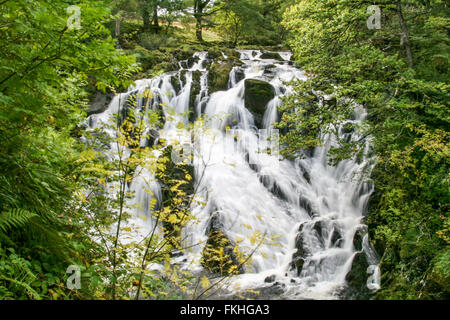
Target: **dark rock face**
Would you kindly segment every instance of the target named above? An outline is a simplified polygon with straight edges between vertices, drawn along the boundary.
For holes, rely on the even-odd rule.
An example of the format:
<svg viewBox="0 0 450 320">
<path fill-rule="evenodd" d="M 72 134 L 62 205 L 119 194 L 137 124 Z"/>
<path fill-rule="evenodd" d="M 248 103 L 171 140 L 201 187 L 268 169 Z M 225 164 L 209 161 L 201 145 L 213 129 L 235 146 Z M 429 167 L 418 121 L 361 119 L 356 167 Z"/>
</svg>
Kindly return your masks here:
<svg viewBox="0 0 450 320">
<path fill-rule="evenodd" d="M 193 113 L 195 108 L 195 101 L 201 90 L 201 85 L 200 81 L 202 74 L 201 72 L 197 70 L 198 71 L 193 71 L 192 78 L 192 84 L 191 89 L 189 106 L 189 110 Z"/>
<path fill-rule="evenodd" d="M 107 109 L 109 104 L 115 95 L 111 93 L 105 94 L 100 92 L 96 92 L 93 98 L 89 104 L 89 107 L 87 111 L 87 116 L 93 115 L 94 114 L 98 114 L 103 112 Z"/>
<path fill-rule="evenodd" d="M 218 214 L 214 214 L 211 218 L 208 228 L 207 227 L 208 239 L 206 245 L 202 253 L 202 259 L 201 263 L 204 268 L 211 272 L 224 276 L 232 274 L 236 274 L 243 273 L 244 271 L 238 260 L 235 250 L 236 245 L 231 241 L 223 230 L 223 225 Z"/>
<path fill-rule="evenodd" d="M 338 230 L 335 228 L 332 233 L 331 238 L 331 243 L 333 247 L 340 248 L 342 247 L 344 242 L 343 239 L 343 238 Z"/>
<path fill-rule="evenodd" d="M 368 276 L 367 271 L 369 264 L 366 258 L 365 253 L 361 252 L 357 252 L 353 260 L 352 265 L 350 272 L 346 276 L 347 286 L 342 293 L 342 297 L 345 299 L 356 300 L 365 300 L 370 299 L 372 294 L 371 290 L 367 286 L 367 282 Z"/>
<path fill-rule="evenodd" d="M 160 162 L 165 166 L 165 171 L 157 170 L 157 176 L 161 182 L 162 200 L 161 207 L 168 206 L 172 206 L 178 195 L 173 189 L 177 185 L 179 181 L 186 181 L 186 175 L 194 176 L 194 170 L 193 166 L 185 164 L 176 164 L 172 159 L 173 146 L 168 146 L 164 151 L 164 161 Z M 168 241 L 173 247 L 178 249 L 181 248 L 180 242 L 181 240 L 181 225 L 178 223 L 171 223 L 168 221 L 164 221 L 163 224 L 164 230 L 164 234 Z M 179 220 L 184 220 L 186 212 L 183 210 L 189 207 L 189 202 L 186 198 L 182 203 L 177 204 L 177 208 L 181 209 L 174 212 Z M 186 183 L 178 186 L 177 189 L 186 193 L 186 195 L 192 195 L 194 192 L 194 182 L 190 180 Z"/>
<path fill-rule="evenodd" d="M 265 51 L 260 57 L 262 59 L 271 59 L 280 61 L 284 61 L 280 55 L 278 53 L 274 52 Z"/>
<path fill-rule="evenodd" d="M 178 75 L 178 74 L 171 76 L 170 81 L 174 89 L 176 94 L 179 94 L 181 90 L 181 86 L 180 81 Z"/>
<path fill-rule="evenodd" d="M 353 245 L 356 251 L 361 251 L 363 247 L 363 239 L 365 234 L 365 230 L 362 229 L 364 228 L 361 228 L 356 231 L 354 236 L 353 239 Z"/>
<path fill-rule="evenodd" d="M 276 278 L 276 275 L 273 275 L 266 277 L 264 281 L 266 283 L 271 283 L 275 282 Z"/>
<path fill-rule="evenodd" d="M 299 231 L 296 238 L 296 242 L 295 247 L 296 245 L 297 250 L 293 255 L 293 259 L 291 263 L 291 268 L 292 270 L 296 270 L 298 275 L 300 275 L 304 264 L 307 253 L 304 247 L 304 241 L 302 232 L 304 227 L 304 223 L 299 227 Z"/>
<path fill-rule="evenodd" d="M 229 75 L 233 67 L 233 64 L 227 62 L 227 63 L 218 64 L 218 63 L 211 64 L 208 69 L 209 73 L 208 81 L 209 89 L 211 93 L 219 91 L 226 90 L 228 83 L 229 79 Z"/>
<path fill-rule="evenodd" d="M 271 84 L 261 80 L 253 79 L 246 79 L 245 82 L 245 104 L 248 110 L 257 115 L 263 116 L 266 110 L 267 105 L 275 96 L 275 89 Z"/>
</svg>

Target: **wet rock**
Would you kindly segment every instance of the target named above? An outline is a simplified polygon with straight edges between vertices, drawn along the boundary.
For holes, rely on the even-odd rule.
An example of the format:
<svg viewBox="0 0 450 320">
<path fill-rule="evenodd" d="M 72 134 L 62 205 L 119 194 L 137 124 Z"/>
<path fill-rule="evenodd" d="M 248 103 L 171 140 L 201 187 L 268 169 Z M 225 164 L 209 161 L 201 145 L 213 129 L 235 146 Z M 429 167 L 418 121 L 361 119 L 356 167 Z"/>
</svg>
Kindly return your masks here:
<svg viewBox="0 0 450 320">
<path fill-rule="evenodd" d="M 236 71 L 235 75 L 236 79 L 236 83 L 237 83 L 243 80 L 244 78 L 245 80 L 245 73 L 243 69 L 242 68 L 238 68 Z"/>
<path fill-rule="evenodd" d="M 234 66 L 230 63 L 223 63 L 221 64 L 215 63 L 210 65 L 208 69 L 209 71 L 208 82 L 210 93 L 214 93 L 214 92 L 226 90 L 228 85 L 230 72 Z"/>
<path fill-rule="evenodd" d="M 108 108 L 109 104 L 114 97 L 114 94 L 110 93 L 106 93 L 96 92 L 91 101 L 89 104 L 88 110 L 86 111 L 88 116 L 95 114 L 98 114 L 103 112 Z"/>
<path fill-rule="evenodd" d="M 273 275 L 266 277 L 264 281 L 266 283 L 271 283 L 275 282 L 276 278 L 276 275 Z"/>
<path fill-rule="evenodd" d="M 303 267 L 307 253 L 304 246 L 304 241 L 303 234 L 304 224 L 303 224 L 301 225 L 300 225 L 298 233 L 296 239 L 295 246 L 297 250 L 293 255 L 291 265 L 291 270 L 296 270 L 298 275 L 300 275 L 303 268 Z"/>
<path fill-rule="evenodd" d="M 201 71 L 196 70 L 192 72 L 192 84 L 191 88 L 189 105 L 189 109 L 191 113 L 191 117 L 194 114 L 195 106 L 196 99 L 199 94 L 201 90 L 201 78 L 202 74 Z"/>
<path fill-rule="evenodd" d="M 358 228 L 353 237 L 353 245 L 356 251 L 361 251 L 363 248 L 363 240 L 365 233 L 366 235 L 366 230 L 362 227 L 360 228 Z"/>
<path fill-rule="evenodd" d="M 322 228 L 323 230 L 322 221 L 317 221 L 316 223 L 315 221 L 313 228 L 317 233 L 319 237 L 319 240 L 322 240 L 323 239 Z"/>
<path fill-rule="evenodd" d="M 367 280 L 368 276 L 367 271 L 369 264 L 364 253 L 360 252 L 355 255 L 353 260 L 351 269 L 347 275 L 345 279 L 347 283 L 346 287 L 342 293 L 343 298 L 353 300 L 365 300 L 371 298 L 372 292 L 367 286 Z"/>
<path fill-rule="evenodd" d="M 343 239 L 341 235 L 338 230 L 334 229 L 333 229 L 331 237 L 331 244 L 333 247 L 340 248 L 343 246 Z"/>
<path fill-rule="evenodd" d="M 202 258 L 201 263 L 204 268 L 213 273 L 223 275 L 221 276 L 243 273 L 244 271 L 237 258 L 235 251 L 236 244 L 231 241 L 223 230 L 224 227 L 219 214 L 213 214 L 211 218 L 207 229 L 208 235 L 208 239 L 205 247 L 202 253 Z"/>
<path fill-rule="evenodd" d="M 175 75 L 171 76 L 170 81 L 177 95 L 178 94 L 179 94 L 181 90 L 181 86 L 178 73 Z"/>
<path fill-rule="evenodd" d="M 273 86 L 269 83 L 261 80 L 253 79 L 246 79 L 245 82 L 245 104 L 248 110 L 252 111 L 251 112 L 260 116 L 263 116 L 266 110 L 267 105 L 275 96 L 275 90 Z"/>
<path fill-rule="evenodd" d="M 312 204 L 309 199 L 306 198 L 302 196 L 299 196 L 299 206 L 303 208 L 308 214 L 311 218 L 312 217 L 315 215 Z"/>
<path fill-rule="evenodd" d="M 276 52 L 264 51 L 260 57 L 262 59 L 271 59 L 280 61 L 284 61 L 284 59 Z"/>
</svg>

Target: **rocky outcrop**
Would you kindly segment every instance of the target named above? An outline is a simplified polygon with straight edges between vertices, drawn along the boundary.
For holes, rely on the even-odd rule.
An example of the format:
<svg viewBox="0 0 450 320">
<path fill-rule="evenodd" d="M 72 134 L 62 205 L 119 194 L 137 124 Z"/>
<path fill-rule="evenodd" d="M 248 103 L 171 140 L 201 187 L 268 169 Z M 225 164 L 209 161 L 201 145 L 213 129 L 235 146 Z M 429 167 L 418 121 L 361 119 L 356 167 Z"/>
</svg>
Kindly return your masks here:
<svg viewBox="0 0 450 320">
<path fill-rule="evenodd" d="M 291 265 L 291 270 L 295 270 L 297 271 L 297 275 L 300 275 L 303 268 L 303 267 L 307 253 L 305 249 L 303 236 L 303 232 L 304 224 L 303 224 L 301 225 L 300 225 L 296 239 L 295 246 L 297 250 L 293 255 Z"/>
<path fill-rule="evenodd" d="M 347 283 L 347 286 L 343 292 L 342 295 L 344 299 L 357 300 L 365 300 L 369 299 L 372 295 L 372 291 L 367 287 L 367 281 L 368 277 L 367 270 L 369 266 L 365 253 L 359 252 L 355 254 L 350 272 L 347 274 L 345 279 Z"/>
<path fill-rule="evenodd" d="M 225 276 L 232 274 L 236 274 L 243 273 L 243 269 L 239 262 L 235 251 L 236 245 L 231 241 L 223 230 L 223 225 L 218 214 L 213 214 L 207 229 L 208 239 L 205 247 L 202 253 L 202 258 L 201 263 L 204 268 L 211 272 Z"/>
<path fill-rule="evenodd" d="M 110 93 L 106 93 L 96 92 L 91 99 L 89 106 L 86 112 L 88 116 L 104 112 L 108 107 L 109 103 L 110 103 L 114 96 L 114 94 Z"/>
<path fill-rule="evenodd" d="M 211 62 L 207 68 L 209 72 L 208 80 L 209 90 L 211 94 L 218 91 L 226 90 L 229 80 L 229 76 L 232 69 L 236 66 L 240 66 L 244 63 L 239 59 L 240 55 L 237 51 L 229 49 L 223 49 L 213 48 L 208 51 L 208 56 Z"/>
<path fill-rule="evenodd" d="M 255 114 L 257 114 L 261 116 L 265 113 L 267 105 L 275 96 L 275 90 L 273 86 L 269 83 L 261 80 L 255 79 L 246 79 L 245 82 L 245 104 L 248 110 Z"/>
<path fill-rule="evenodd" d="M 226 62 L 228 63 L 216 64 L 218 63 L 211 64 L 208 68 L 209 74 L 208 81 L 209 89 L 211 93 L 218 91 L 226 90 L 227 88 L 230 73 L 233 67 L 232 63 Z"/>
<path fill-rule="evenodd" d="M 284 61 L 284 59 L 276 52 L 264 51 L 260 57 L 262 59 L 270 59 L 280 61 Z"/>
</svg>

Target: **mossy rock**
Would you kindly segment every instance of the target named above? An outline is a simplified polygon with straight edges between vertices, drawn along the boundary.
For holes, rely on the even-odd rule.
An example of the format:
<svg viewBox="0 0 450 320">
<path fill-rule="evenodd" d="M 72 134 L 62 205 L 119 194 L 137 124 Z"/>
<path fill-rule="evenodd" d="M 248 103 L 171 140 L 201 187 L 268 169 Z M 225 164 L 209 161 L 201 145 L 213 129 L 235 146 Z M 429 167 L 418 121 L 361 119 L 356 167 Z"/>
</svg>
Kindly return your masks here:
<svg viewBox="0 0 450 320">
<path fill-rule="evenodd" d="M 307 253 L 305 249 L 303 236 L 302 232 L 304 228 L 304 224 L 301 224 L 299 228 L 298 233 L 296 239 L 295 246 L 298 250 L 293 254 L 292 259 L 291 266 L 291 270 L 296 270 L 298 275 L 300 275 L 303 268 L 303 267 Z"/>
<path fill-rule="evenodd" d="M 208 229 L 208 239 L 205 247 L 202 253 L 202 258 L 201 263 L 203 267 L 213 273 L 219 274 L 222 276 L 226 276 L 232 274 L 236 274 L 243 273 L 243 268 L 239 263 L 235 251 L 236 245 L 231 241 L 229 239 L 225 232 L 219 229 L 222 225 L 219 220 L 220 220 L 218 215 L 212 215 Z"/>
<path fill-rule="evenodd" d="M 355 233 L 353 237 L 353 245 L 356 251 L 361 251 L 363 247 L 363 239 L 365 234 L 363 229 L 358 229 Z"/>
<path fill-rule="evenodd" d="M 245 82 L 245 104 L 248 110 L 257 115 L 263 116 L 266 110 L 267 105 L 275 96 L 275 90 L 273 86 L 269 83 L 261 80 L 253 79 L 246 79 Z"/>
<path fill-rule="evenodd" d="M 264 51 L 260 57 L 262 59 L 270 59 L 280 61 L 284 61 L 282 57 L 276 52 Z"/>
<path fill-rule="evenodd" d="M 155 173 L 161 183 L 162 199 L 162 203 L 161 207 L 165 207 L 173 205 L 174 201 L 179 195 L 177 191 L 173 188 L 184 192 L 187 196 L 194 194 L 194 183 L 192 179 L 187 180 L 186 176 L 188 175 L 192 177 L 194 176 L 194 169 L 192 165 L 184 164 L 176 164 L 172 158 L 173 146 L 167 146 L 164 151 L 163 156 L 159 160 L 164 169 L 160 169 Z M 173 224 L 165 220 L 163 223 L 165 237 L 174 248 L 181 249 L 181 228 L 182 226 L 177 223 Z M 189 205 L 188 197 L 186 199 L 176 205 L 178 209 L 183 208 L 188 209 Z M 180 210 L 175 212 L 180 220 L 183 220 L 184 210 Z M 180 185 L 178 185 L 180 181 L 185 182 Z"/>
<path fill-rule="evenodd" d="M 197 70 L 192 72 L 192 84 L 191 88 L 189 105 L 190 117 L 190 121 L 194 121 L 193 117 L 195 116 L 195 101 L 201 90 L 201 79 L 202 73 Z"/>
<path fill-rule="evenodd" d="M 93 115 L 94 114 L 98 114 L 103 112 L 108 108 L 109 104 L 114 97 L 114 93 L 110 93 L 94 92 L 96 93 L 91 96 L 91 101 L 90 101 L 88 109 L 86 110 L 87 116 Z"/>
<path fill-rule="evenodd" d="M 229 63 L 221 63 L 223 64 L 213 63 L 208 68 L 209 73 L 208 80 L 208 84 L 210 93 L 214 93 L 214 92 L 226 90 L 228 85 L 229 77 L 231 71 L 233 67 L 233 65 Z"/>
<path fill-rule="evenodd" d="M 373 294 L 371 290 L 367 286 L 367 281 L 368 277 L 367 270 L 369 266 L 365 253 L 361 252 L 357 252 L 353 260 L 351 269 L 347 275 L 345 279 L 347 283 L 347 286 L 343 293 L 343 297 L 346 299 L 355 300 L 366 300 L 371 298 Z"/>
</svg>

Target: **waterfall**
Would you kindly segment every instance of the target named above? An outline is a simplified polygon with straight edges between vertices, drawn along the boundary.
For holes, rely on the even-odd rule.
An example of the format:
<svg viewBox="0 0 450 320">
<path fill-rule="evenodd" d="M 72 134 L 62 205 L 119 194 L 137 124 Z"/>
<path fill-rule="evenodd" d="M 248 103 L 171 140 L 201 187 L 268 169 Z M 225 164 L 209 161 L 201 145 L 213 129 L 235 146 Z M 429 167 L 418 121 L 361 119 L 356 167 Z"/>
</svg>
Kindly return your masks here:
<svg viewBox="0 0 450 320">
<path fill-rule="evenodd" d="M 200 258 L 212 223 L 221 228 L 232 243 L 250 252 L 256 246 L 255 237 L 263 237 L 267 240 L 260 244 L 242 274 L 233 278 L 232 282 L 242 289 L 263 288 L 277 285 L 280 289 L 279 298 L 296 299 L 331 299 L 338 298 L 355 256 L 363 252 L 370 266 L 368 270 L 372 275 L 366 286 L 374 291 L 379 287 L 377 257 L 368 240 L 367 229 L 362 220 L 373 186 L 359 177 L 362 170 L 372 166 L 369 158 L 342 161 L 336 166 L 328 166 L 327 149 L 337 141 L 333 136 L 324 137 L 326 144 L 307 153 L 306 157 L 294 161 L 282 160 L 276 152 L 269 154 L 261 152 L 261 145 L 267 142 L 266 138 L 274 133 L 272 124 L 279 119 L 278 108 L 282 102 L 282 97 L 291 94 L 292 90 L 286 82 L 306 79 L 306 73 L 290 64 L 291 52 L 280 52 L 280 59 L 262 59 L 262 52 L 255 50 L 240 50 L 240 58 L 243 64 L 232 69 L 229 77 L 227 90 L 210 93 L 207 66 L 211 62 L 207 52 L 196 53 L 192 59 L 180 62 L 180 70 L 145 80 L 138 80 L 128 91 L 115 97 L 107 110 L 88 119 L 90 129 L 98 128 L 114 114 L 123 109 L 126 100 L 133 94 L 142 94 L 148 89 L 152 94 L 151 102 L 143 98 L 137 100 L 136 108 L 162 109 L 165 117 L 164 128 L 157 134 L 168 141 L 192 144 L 195 150 L 193 164 L 201 203 L 193 202 L 191 210 L 196 222 L 185 227 L 182 231 L 186 246 L 193 246 L 177 259 L 194 272 L 201 272 Z M 150 202 L 161 203 L 161 188 L 153 175 L 145 171 L 128 187 L 135 192 L 135 216 L 148 216 L 148 223 L 137 222 L 150 230 L 152 226 Z M 260 80 L 270 84 L 274 91 L 274 96 L 267 104 L 261 119 L 246 106 L 245 92 L 247 79 Z M 190 110 L 195 118 L 202 117 L 208 133 L 196 134 L 195 145 L 191 139 L 195 129 L 188 129 L 187 124 L 194 119 L 188 115 Z M 353 122 L 363 122 L 366 114 L 363 108 L 355 107 Z M 360 139 L 357 133 L 350 133 L 342 128 L 340 134 L 348 139 Z M 199 87 L 194 100 L 190 97 L 196 80 Z M 355 248 L 355 237 L 361 237 L 361 248 Z M 150 194 L 142 189 L 153 190 Z M 113 146 L 110 157 L 114 156 Z"/>
</svg>

